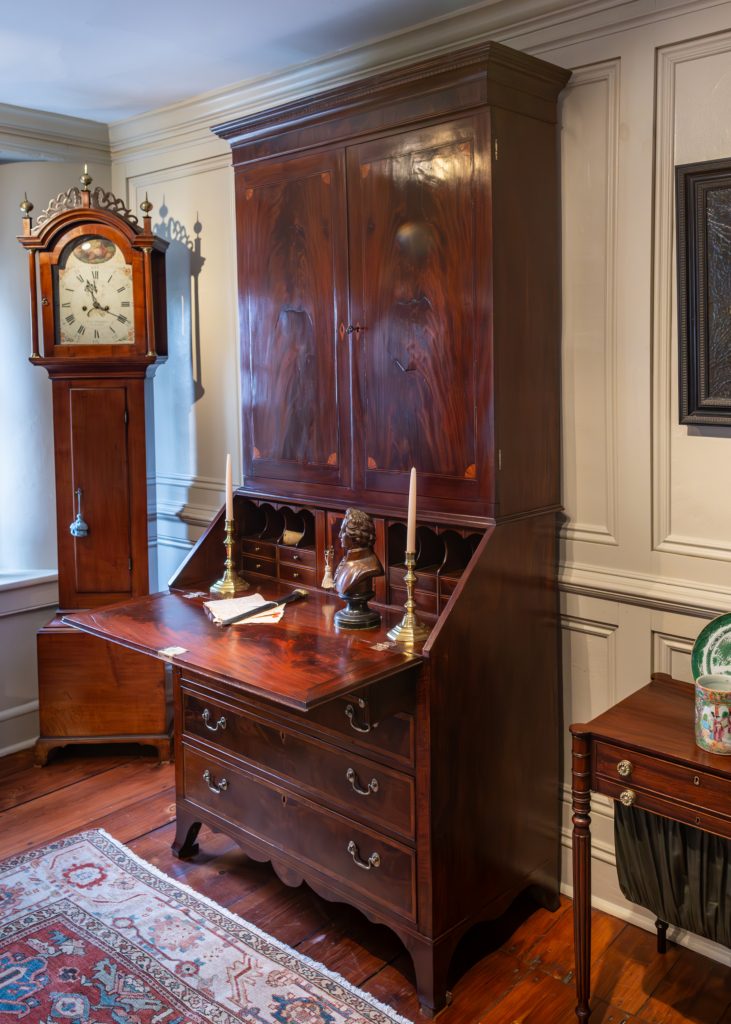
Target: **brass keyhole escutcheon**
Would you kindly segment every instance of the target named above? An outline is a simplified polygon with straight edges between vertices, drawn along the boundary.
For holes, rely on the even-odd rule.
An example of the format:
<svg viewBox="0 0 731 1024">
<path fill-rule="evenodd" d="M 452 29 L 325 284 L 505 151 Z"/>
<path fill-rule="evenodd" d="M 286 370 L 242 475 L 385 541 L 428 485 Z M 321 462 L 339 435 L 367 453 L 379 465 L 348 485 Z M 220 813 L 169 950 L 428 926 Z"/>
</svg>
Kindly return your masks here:
<svg viewBox="0 0 731 1024">
<path fill-rule="evenodd" d="M 287 801 L 287 796 L 284 794 L 282 794 L 282 797 L 281 797 L 283 805 L 286 805 Z"/>
<path fill-rule="evenodd" d="M 286 735 L 284 731 L 280 731 L 280 738 L 283 744 L 285 741 Z"/>
<path fill-rule="evenodd" d="M 694 776 L 693 781 L 694 785 L 699 786 L 700 784 L 700 779 L 698 776 Z"/>
</svg>

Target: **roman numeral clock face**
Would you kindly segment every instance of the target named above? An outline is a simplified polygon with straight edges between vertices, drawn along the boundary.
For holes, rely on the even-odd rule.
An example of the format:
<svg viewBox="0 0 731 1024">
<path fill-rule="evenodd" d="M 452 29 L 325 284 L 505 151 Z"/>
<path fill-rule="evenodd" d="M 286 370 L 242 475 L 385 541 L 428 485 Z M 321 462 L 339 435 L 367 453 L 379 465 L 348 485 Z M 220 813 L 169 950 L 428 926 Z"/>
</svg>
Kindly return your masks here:
<svg viewBox="0 0 731 1024">
<path fill-rule="evenodd" d="M 56 322 L 57 344 L 134 344 L 132 267 L 126 263 L 120 249 L 108 239 L 98 236 L 86 236 L 73 242 L 66 250 L 58 264 L 56 307 Z"/>
</svg>

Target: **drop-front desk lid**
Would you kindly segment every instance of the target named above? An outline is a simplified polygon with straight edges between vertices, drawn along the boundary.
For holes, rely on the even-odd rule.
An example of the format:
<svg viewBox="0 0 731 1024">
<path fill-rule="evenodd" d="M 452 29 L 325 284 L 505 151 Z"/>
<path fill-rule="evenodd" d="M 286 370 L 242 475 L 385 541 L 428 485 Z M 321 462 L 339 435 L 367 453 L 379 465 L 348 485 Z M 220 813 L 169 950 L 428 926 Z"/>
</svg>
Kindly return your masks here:
<svg viewBox="0 0 731 1024">
<path fill-rule="evenodd" d="M 379 628 L 361 631 L 340 631 L 333 622 L 334 612 L 345 606 L 339 598 L 310 590 L 306 599 L 287 606 L 280 623 L 221 627 L 214 624 L 202 604 L 213 597 L 192 589 L 143 596 L 128 602 L 64 616 L 64 623 L 105 639 L 170 662 L 264 698 L 300 710 L 308 710 L 335 697 L 402 672 L 407 667 L 421 663 L 419 655 L 390 644 L 386 633 L 402 616 L 386 612 Z M 290 593 L 293 588 L 275 581 L 253 582 L 247 595 L 259 592 L 269 601 Z M 172 647 L 185 648 L 184 653 L 169 655 L 161 653 Z"/>
</svg>

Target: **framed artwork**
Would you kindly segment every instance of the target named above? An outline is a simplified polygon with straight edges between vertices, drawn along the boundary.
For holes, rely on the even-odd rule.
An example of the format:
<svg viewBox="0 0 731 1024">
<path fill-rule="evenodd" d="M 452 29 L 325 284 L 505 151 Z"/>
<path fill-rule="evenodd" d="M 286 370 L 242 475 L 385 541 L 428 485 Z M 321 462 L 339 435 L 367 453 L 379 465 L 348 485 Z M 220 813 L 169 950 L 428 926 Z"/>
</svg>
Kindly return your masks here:
<svg viewBox="0 0 731 1024">
<path fill-rule="evenodd" d="M 676 166 L 678 309 L 680 422 L 687 424 L 731 424 L 731 159 Z"/>
</svg>

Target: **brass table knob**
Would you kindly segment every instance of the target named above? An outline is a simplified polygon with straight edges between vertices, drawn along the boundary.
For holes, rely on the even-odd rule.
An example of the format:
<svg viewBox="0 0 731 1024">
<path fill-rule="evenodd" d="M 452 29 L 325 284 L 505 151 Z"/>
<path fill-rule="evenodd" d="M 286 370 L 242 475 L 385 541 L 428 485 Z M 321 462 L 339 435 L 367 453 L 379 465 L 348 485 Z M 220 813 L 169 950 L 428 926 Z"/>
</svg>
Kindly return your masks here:
<svg viewBox="0 0 731 1024">
<path fill-rule="evenodd" d="M 617 770 L 621 777 L 628 777 L 633 772 L 633 767 L 632 763 L 628 760 L 621 760 L 617 765 Z"/>
<path fill-rule="evenodd" d="M 619 799 L 622 804 L 627 807 L 632 806 L 636 801 L 636 795 L 634 791 L 630 790 L 624 790 L 620 795 Z"/>
</svg>

